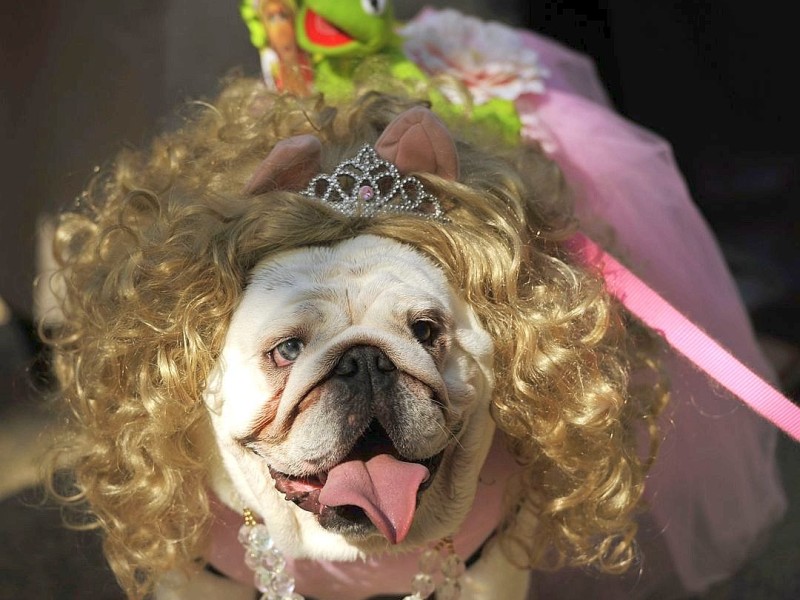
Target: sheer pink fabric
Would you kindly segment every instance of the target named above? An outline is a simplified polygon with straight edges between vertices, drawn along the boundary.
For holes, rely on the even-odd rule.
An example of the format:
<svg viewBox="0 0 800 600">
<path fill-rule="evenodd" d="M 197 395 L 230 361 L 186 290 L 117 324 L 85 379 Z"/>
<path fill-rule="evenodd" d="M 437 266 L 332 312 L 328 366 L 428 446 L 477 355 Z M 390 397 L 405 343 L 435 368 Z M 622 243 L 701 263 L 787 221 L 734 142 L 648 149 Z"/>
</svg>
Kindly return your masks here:
<svg viewBox="0 0 800 600">
<path fill-rule="evenodd" d="M 666 141 L 619 116 L 610 107 L 590 61 L 538 35 L 525 33 L 524 43 L 536 50 L 551 74 L 545 95 L 523 97 L 517 102 L 521 114 L 534 113 L 540 123 L 532 133 L 543 137 L 552 157 L 559 163 L 576 197 L 576 207 L 583 230 L 617 257 L 670 302 L 728 348 L 743 362 L 769 379 L 775 379 L 757 345 L 746 314 L 714 238 L 691 199 Z M 538 576 L 540 589 L 549 598 L 645 597 L 656 592 L 660 599 L 686 591 L 696 592 L 729 575 L 748 557 L 767 529 L 779 519 L 787 506 L 775 461 L 776 430 L 736 400 L 714 389 L 706 378 L 684 360 L 672 355 L 667 361 L 672 388 L 672 403 L 663 421 L 665 437 L 659 458 L 648 480 L 646 493 L 650 506 L 641 540 L 643 551 L 641 573 L 615 582 L 588 574 L 576 583 L 575 573 Z"/>
</svg>

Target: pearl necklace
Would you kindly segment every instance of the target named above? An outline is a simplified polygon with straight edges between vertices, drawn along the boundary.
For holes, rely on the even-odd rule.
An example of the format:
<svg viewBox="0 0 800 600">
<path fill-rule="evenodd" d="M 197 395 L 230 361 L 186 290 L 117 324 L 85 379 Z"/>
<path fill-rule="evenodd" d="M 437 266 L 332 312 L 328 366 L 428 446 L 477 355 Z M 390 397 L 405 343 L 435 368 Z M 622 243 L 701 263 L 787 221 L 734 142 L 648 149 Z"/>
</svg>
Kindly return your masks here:
<svg viewBox="0 0 800 600">
<path fill-rule="evenodd" d="M 257 522 L 250 508 L 243 508 L 244 523 L 238 533 L 238 539 L 245 549 L 245 564 L 254 571 L 254 585 L 262 594 L 259 600 L 305 600 L 303 596 L 295 591 L 295 580 L 286 570 L 286 560 L 283 554 L 275 545 L 266 526 Z M 441 540 L 421 554 L 419 561 L 419 572 L 414 577 L 411 583 L 412 594 L 404 596 L 403 600 L 425 600 L 435 592 L 437 600 L 459 600 L 461 593 L 460 578 L 465 571 L 464 562 L 454 551 L 452 538 L 448 537 Z M 440 571 L 441 579 L 437 584 L 437 575 Z"/>
</svg>

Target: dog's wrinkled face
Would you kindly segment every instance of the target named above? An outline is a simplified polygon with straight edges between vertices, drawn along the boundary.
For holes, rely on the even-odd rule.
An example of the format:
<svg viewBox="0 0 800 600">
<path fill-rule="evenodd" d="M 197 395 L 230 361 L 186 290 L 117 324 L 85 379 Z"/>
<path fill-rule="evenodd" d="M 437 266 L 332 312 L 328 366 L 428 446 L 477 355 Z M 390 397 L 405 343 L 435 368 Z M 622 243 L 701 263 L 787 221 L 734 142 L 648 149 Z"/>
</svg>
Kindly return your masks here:
<svg viewBox="0 0 800 600">
<path fill-rule="evenodd" d="M 492 343 L 466 304 L 453 294 L 441 271 L 419 253 L 397 242 L 373 236 L 362 236 L 327 248 L 306 248 L 282 254 L 257 266 L 231 323 L 214 384 L 206 394 L 224 468 L 213 475 L 218 494 L 235 506 L 236 496 L 263 515 L 274 536 L 297 555 L 345 559 L 388 544 L 415 543 L 450 533 L 468 510 L 493 431 L 489 413 Z"/>
</svg>

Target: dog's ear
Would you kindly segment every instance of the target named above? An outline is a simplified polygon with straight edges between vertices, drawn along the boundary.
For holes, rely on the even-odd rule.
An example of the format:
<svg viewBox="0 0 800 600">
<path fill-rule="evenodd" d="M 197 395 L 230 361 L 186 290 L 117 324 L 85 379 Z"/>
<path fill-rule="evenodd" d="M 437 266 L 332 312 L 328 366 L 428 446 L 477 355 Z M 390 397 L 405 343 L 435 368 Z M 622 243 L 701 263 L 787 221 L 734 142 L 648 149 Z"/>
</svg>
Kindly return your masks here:
<svg viewBox="0 0 800 600">
<path fill-rule="evenodd" d="M 446 127 L 429 109 L 422 107 L 414 107 L 399 115 L 389 124 L 375 144 L 375 150 L 380 157 L 394 164 L 401 173 L 420 172 L 432 173 L 450 180 L 457 180 L 459 172 L 459 161 L 454 141 Z"/>
<path fill-rule="evenodd" d="M 255 195 L 275 190 L 298 191 L 304 189 L 313 177 L 319 173 L 321 168 L 321 143 L 318 138 L 312 135 L 299 135 L 278 142 L 269 154 L 259 165 L 243 190 L 244 195 Z"/>
</svg>

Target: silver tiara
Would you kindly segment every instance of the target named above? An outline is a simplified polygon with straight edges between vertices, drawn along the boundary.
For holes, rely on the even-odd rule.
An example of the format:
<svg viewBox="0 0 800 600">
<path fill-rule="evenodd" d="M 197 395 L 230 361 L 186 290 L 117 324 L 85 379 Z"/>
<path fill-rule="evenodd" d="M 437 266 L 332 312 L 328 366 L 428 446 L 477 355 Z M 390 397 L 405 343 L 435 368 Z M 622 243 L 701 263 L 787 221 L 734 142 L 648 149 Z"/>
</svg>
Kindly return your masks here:
<svg viewBox="0 0 800 600">
<path fill-rule="evenodd" d="M 358 217 L 371 217 L 378 214 L 397 212 L 411 212 L 437 221 L 446 222 L 447 220 L 438 199 L 425 191 L 421 182 L 413 176 L 402 176 L 394 164 L 380 158 L 371 146 L 365 144 L 353 159 L 346 160 L 339 164 L 331 174 L 322 174 L 315 176 L 301 194 L 307 197 L 318 199 L 344 215 Z"/>
</svg>

